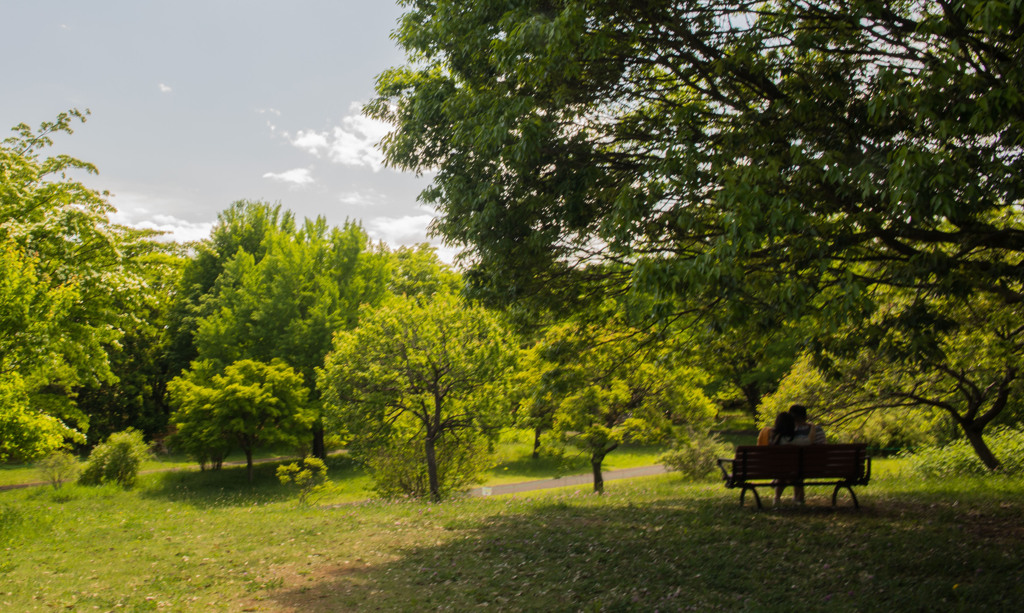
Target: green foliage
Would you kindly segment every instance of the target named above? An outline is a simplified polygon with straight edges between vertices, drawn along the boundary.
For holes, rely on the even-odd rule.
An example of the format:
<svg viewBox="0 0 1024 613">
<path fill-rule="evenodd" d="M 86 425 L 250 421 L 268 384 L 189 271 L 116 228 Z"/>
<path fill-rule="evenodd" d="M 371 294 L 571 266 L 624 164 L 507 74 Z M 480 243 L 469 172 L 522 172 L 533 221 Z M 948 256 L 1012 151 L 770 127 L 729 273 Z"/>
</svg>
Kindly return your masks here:
<svg viewBox="0 0 1024 613">
<path fill-rule="evenodd" d="M 85 119 L 86 114 L 72 109 L 34 130 L 23 124 L 14 128 L 15 135 L 0 142 L 0 267 L 4 272 L 0 285 L 0 392 L 11 411 L 0 423 L 0 460 L 29 460 L 46 455 L 69 441 L 80 442 L 90 420 L 74 403 L 75 390 L 114 381 L 107 353 L 122 335 L 126 309 L 114 305 L 131 304 L 137 288 L 135 273 L 127 266 L 123 248 L 131 242 L 129 231 L 109 223 L 107 216 L 112 209 L 105 196 L 70 178 L 73 173 L 96 173 L 93 166 L 64 154 L 45 158 L 41 152 L 52 145 L 54 135 L 71 132 L 72 121 Z"/>
<path fill-rule="evenodd" d="M 878 448 L 909 448 L 941 442 L 947 435 L 943 415 L 935 409 L 922 405 L 891 407 L 864 387 L 851 366 L 837 366 L 845 373 L 838 378 L 829 379 L 816 367 L 809 356 L 803 355 L 780 383 L 777 391 L 764 399 L 757 416 L 757 428 L 770 427 L 779 413 L 787 411 L 792 404 L 802 404 L 810 408 L 809 420 L 824 428 L 831 442 L 862 442 Z"/>
<path fill-rule="evenodd" d="M 1024 67 L 1018 3 L 989 2 L 974 4 L 770 1 L 753 10 L 745 1 L 611 3 L 601 0 L 537 3 L 491 0 L 453 8 L 449 1 L 411 1 L 395 35 L 411 63 L 382 73 L 369 113 L 396 126 L 383 143 L 389 165 L 434 174 L 421 198 L 441 209 L 434 229 L 452 243 L 466 246 L 469 284 L 476 292 L 506 303 L 525 297 L 577 307 L 594 297 L 628 289 L 648 293 L 672 309 L 673 300 L 730 313 L 732 321 L 816 313 L 835 321 L 869 314 L 876 290 L 912 286 L 939 295 L 993 294 L 1020 300 L 1023 282 L 1020 201 L 1024 188 L 1021 155 Z"/>
<path fill-rule="evenodd" d="M 990 471 L 980 459 L 972 446 L 968 441 L 961 439 L 945 445 L 921 447 L 912 451 L 904 452 L 903 457 L 907 458 L 912 472 L 921 476 L 936 479 L 946 479 L 965 476 L 986 474 Z M 1000 462 L 1000 473 L 1013 476 L 1024 476 L 1024 430 L 1001 427 L 986 435 L 988 445 Z"/>
<path fill-rule="evenodd" d="M 299 463 L 295 463 L 279 466 L 276 471 L 276 475 L 282 484 L 287 485 L 292 484 L 299 490 L 298 499 L 300 505 L 305 505 L 310 503 L 330 487 L 330 480 L 327 474 L 327 467 L 323 460 L 313 457 L 306 457 Z"/>
<path fill-rule="evenodd" d="M 424 459 L 423 443 L 415 439 L 395 439 L 386 444 L 366 450 L 363 456 L 365 464 L 371 472 L 376 493 L 384 499 L 412 498 L 417 499 L 434 499 L 428 467 Z M 438 485 L 436 499 L 447 499 L 478 482 L 488 463 L 489 455 L 485 441 L 477 435 L 468 441 L 464 432 L 458 440 L 448 436 L 435 445 L 435 453 Z"/>
<path fill-rule="evenodd" d="M 0 374 L 0 407 L 4 407 L 0 414 L 0 461 L 31 461 L 63 447 L 67 441 L 84 442 L 85 438 L 81 432 L 70 427 L 59 417 L 33 406 L 22 379 L 15 372 L 4 375 Z"/>
<path fill-rule="evenodd" d="M 472 440 L 475 432 L 495 437 L 509 418 L 508 381 L 518 350 L 497 316 L 479 307 L 463 304 L 457 296 L 444 293 L 431 296 L 395 297 L 377 308 L 362 313 L 357 329 L 336 334 L 334 348 L 320 374 L 320 383 L 326 403 L 325 412 L 331 423 L 350 432 L 353 450 L 363 459 L 380 458 L 379 449 L 419 447 L 430 484 L 430 496 L 437 501 L 451 486 L 441 481 L 447 477 L 461 483 L 463 477 L 440 471 L 437 454 L 442 444 L 456 445 Z"/>
<path fill-rule="evenodd" d="M 64 482 L 74 480 L 78 475 L 81 469 L 77 457 L 65 451 L 59 451 L 51 454 L 38 463 L 38 468 L 40 473 L 45 481 L 50 483 L 54 490 L 59 490 L 62 486 Z"/>
<path fill-rule="evenodd" d="M 549 327 L 544 338 L 528 352 L 516 382 L 521 412 L 527 417 L 520 422 L 533 427 L 551 428 L 562 441 L 587 451 L 595 473 L 594 489 L 601 492 L 600 468 L 605 456 L 626 442 L 648 443 L 663 440 L 674 423 L 700 427 L 709 423 L 714 413 L 714 407 L 701 388 L 704 374 L 681 363 L 675 348 L 647 338 L 638 330 L 610 324 L 606 327 L 562 325 Z"/>
<path fill-rule="evenodd" d="M 220 374 L 210 362 L 196 362 L 191 371 L 171 381 L 168 386 L 175 409 L 171 419 L 178 430 L 177 443 L 201 463 L 211 461 L 217 466 L 234 443 L 246 453 L 249 479 L 252 479 L 252 453 L 257 446 L 280 444 L 298 447 L 315 419 L 315 414 L 308 404 L 308 391 L 301 375 L 279 359 L 266 363 L 250 360 L 241 360 L 228 365 Z"/>
<path fill-rule="evenodd" d="M 141 432 L 134 430 L 127 430 L 111 434 L 106 441 L 96 446 L 92 451 L 78 481 L 81 485 L 99 485 L 105 483 L 115 483 L 126 489 L 131 489 L 135 485 L 141 465 L 149 456 L 150 452 Z"/>
<path fill-rule="evenodd" d="M 76 401 L 79 409 L 89 417 L 89 435 L 94 440 L 101 440 L 111 433 L 131 427 L 140 430 L 151 440 L 166 435 L 170 410 L 166 400 L 166 384 L 173 375 L 168 355 L 171 339 L 169 328 L 169 312 L 175 298 L 181 272 L 187 260 L 185 246 L 159 239 L 159 233 L 145 230 L 127 230 L 121 249 L 125 257 L 125 267 L 135 276 L 129 296 L 117 296 L 113 308 L 123 313 L 122 327 L 124 333 L 119 342 L 107 348 L 111 371 L 117 380 L 78 390 Z"/>
<path fill-rule="evenodd" d="M 354 327 L 361 304 L 377 304 L 386 293 L 391 260 L 383 247 L 372 247 L 364 230 L 357 223 L 347 222 L 341 228 L 330 227 L 322 217 L 297 225 L 291 213 L 260 202 L 238 202 L 222 213 L 210 239 L 199 245 L 197 256 L 186 267 L 182 277 L 181 298 L 171 312 L 173 332 L 172 352 L 174 362 L 184 368 L 190 361 L 204 361 L 219 370 L 236 361 L 249 359 L 265 362 L 281 359 L 302 374 L 314 412 L 319 411 L 319 394 L 315 385 L 316 369 L 322 367 L 335 331 Z M 317 413 L 311 436 L 314 456 L 325 457 L 324 435 Z"/>
<path fill-rule="evenodd" d="M 698 480 L 706 478 L 713 473 L 717 473 L 717 458 L 732 457 L 733 451 L 733 446 L 723 441 L 717 434 L 699 432 L 688 428 L 672 441 L 671 449 L 660 458 L 660 462 L 664 464 L 674 471 L 681 473 L 684 478 Z"/>
</svg>

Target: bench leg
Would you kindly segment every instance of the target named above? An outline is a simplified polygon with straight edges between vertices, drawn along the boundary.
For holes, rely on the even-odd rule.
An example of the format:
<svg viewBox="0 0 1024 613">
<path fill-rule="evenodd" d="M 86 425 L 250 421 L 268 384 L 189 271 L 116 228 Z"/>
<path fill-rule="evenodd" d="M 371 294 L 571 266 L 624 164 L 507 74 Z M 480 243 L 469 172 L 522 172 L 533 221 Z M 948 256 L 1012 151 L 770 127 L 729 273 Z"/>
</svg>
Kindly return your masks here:
<svg viewBox="0 0 1024 613">
<path fill-rule="evenodd" d="M 832 506 L 837 506 L 837 496 L 840 489 L 844 487 L 849 491 L 853 503 L 854 509 L 859 509 L 859 504 L 854 492 L 850 486 L 840 484 L 835 486 L 832 498 Z"/>
<path fill-rule="evenodd" d="M 744 501 L 745 495 L 748 490 L 752 492 L 758 509 L 763 509 L 762 504 L 756 488 L 752 487 L 748 487 L 744 486 L 741 491 L 740 502 L 741 507 L 744 506 Z"/>
</svg>

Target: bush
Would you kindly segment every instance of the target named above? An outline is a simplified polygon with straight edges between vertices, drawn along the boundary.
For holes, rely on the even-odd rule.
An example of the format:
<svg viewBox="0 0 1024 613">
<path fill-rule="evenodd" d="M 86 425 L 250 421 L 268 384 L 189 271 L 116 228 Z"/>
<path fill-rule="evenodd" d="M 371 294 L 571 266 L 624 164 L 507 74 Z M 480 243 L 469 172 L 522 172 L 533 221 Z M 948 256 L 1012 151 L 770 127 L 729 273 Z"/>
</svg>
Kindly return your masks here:
<svg viewBox="0 0 1024 613">
<path fill-rule="evenodd" d="M 990 474 L 990 472 L 981 461 L 967 440 L 961 439 L 944 446 L 928 446 L 902 455 L 909 460 L 910 470 L 924 477 L 946 477 Z M 1010 475 L 1024 475 L 1024 430 L 1008 428 L 997 428 L 990 434 L 985 436 L 986 441 L 995 456 L 1001 463 L 1001 472 Z"/>
<path fill-rule="evenodd" d="M 299 504 L 305 505 L 324 492 L 330 486 L 330 481 L 327 475 L 327 467 L 323 460 L 313 457 L 306 457 L 302 462 L 279 466 L 276 472 L 278 478 L 283 485 L 293 484 L 299 488 Z"/>
<path fill-rule="evenodd" d="M 149 449 L 143 439 L 142 433 L 133 429 L 129 429 L 122 432 L 114 433 L 109 436 L 107 441 L 96 446 L 90 455 L 85 468 L 79 478 L 79 483 L 83 485 L 97 485 L 107 482 L 117 483 L 128 490 L 134 486 L 142 463 L 149 455 Z"/>
<path fill-rule="evenodd" d="M 672 442 L 670 450 L 660 457 L 660 461 L 671 470 L 680 472 L 685 478 L 694 479 L 703 479 L 715 470 L 717 466 L 716 460 L 721 457 L 731 457 L 733 453 L 733 446 L 721 440 L 717 434 L 705 434 L 689 430 Z"/>
<path fill-rule="evenodd" d="M 430 492 L 428 474 L 422 440 L 413 440 L 404 442 L 393 442 L 385 447 L 378 447 L 363 453 L 363 460 L 370 470 L 375 486 L 375 491 L 384 498 L 429 498 Z M 463 491 L 476 482 L 487 461 L 486 444 L 481 440 L 465 441 L 453 441 L 449 438 L 436 445 L 435 450 L 438 468 L 439 491 L 442 498 L 447 498 L 456 492 Z"/>
<path fill-rule="evenodd" d="M 54 490 L 59 490 L 65 481 L 70 481 L 76 478 L 80 470 L 78 459 L 71 454 L 65 451 L 59 451 L 51 454 L 41 461 L 38 466 L 43 479 L 51 484 Z"/>
</svg>

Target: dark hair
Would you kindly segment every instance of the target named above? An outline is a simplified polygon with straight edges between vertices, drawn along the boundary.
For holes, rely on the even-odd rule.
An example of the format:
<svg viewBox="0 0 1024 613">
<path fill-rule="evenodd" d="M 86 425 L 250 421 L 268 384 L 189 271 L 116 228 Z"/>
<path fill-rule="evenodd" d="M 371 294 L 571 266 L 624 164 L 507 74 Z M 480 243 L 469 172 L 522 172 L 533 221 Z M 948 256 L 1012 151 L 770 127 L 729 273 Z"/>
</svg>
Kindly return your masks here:
<svg viewBox="0 0 1024 613">
<path fill-rule="evenodd" d="M 801 421 L 806 420 L 807 410 L 805 406 L 799 404 L 795 404 L 790 407 L 789 412 L 796 420 Z"/>
<path fill-rule="evenodd" d="M 772 433 L 770 441 L 771 444 L 780 444 L 784 439 L 790 441 L 794 438 L 795 432 L 795 420 L 792 414 L 785 412 L 779 413 L 772 428 Z"/>
</svg>

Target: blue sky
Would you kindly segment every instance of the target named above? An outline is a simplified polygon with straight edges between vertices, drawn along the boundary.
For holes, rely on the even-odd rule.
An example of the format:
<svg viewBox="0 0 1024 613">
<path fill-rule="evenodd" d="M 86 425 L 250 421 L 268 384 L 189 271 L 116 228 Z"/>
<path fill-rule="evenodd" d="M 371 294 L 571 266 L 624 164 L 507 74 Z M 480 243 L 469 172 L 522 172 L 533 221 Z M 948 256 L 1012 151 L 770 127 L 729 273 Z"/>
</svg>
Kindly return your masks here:
<svg viewBox="0 0 1024 613">
<path fill-rule="evenodd" d="M 71 136 L 58 138 L 54 152 L 70 154 L 97 165 L 100 174 L 85 181 L 91 187 L 112 192 L 117 222 L 166 230 L 184 241 L 206 236 L 219 211 L 238 199 L 257 199 L 280 203 L 301 218 L 322 215 L 332 224 L 358 219 L 372 236 L 394 246 L 426 241 L 425 227 L 433 213 L 415 200 L 430 179 L 385 168 L 374 145 L 388 128 L 361 116 L 360 107 L 372 97 L 376 76 L 388 67 L 404 63 L 404 55 L 390 38 L 402 10 L 388 0 L 98 0 L 0 0 L 0 73 L 4 84 L 0 102 L 0 126 L 5 130 L 23 122 L 34 126 L 70 108 L 91 109 L 91 118 Z"/>
</svg>

